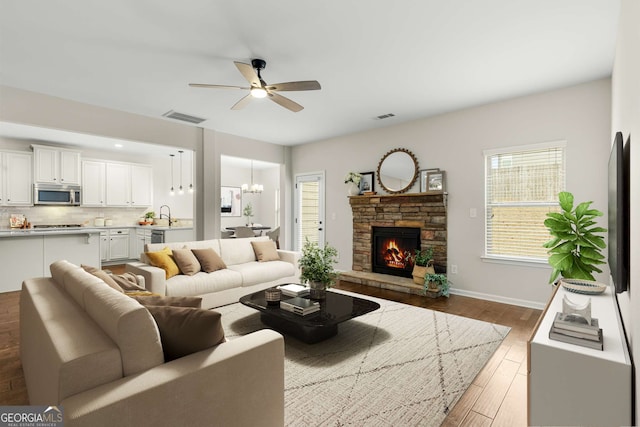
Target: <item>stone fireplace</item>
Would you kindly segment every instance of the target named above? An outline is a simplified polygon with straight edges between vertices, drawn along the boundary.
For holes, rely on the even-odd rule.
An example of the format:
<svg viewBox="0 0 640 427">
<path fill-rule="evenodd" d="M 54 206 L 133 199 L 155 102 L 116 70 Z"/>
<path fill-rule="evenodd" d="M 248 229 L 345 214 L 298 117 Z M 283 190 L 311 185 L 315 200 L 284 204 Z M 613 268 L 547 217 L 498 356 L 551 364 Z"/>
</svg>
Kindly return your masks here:
<svg viewBox="0 0 640 427">
<path fill-rule="evenodd" d="M 382 272 L 375 268 L 376 258 L 381 256 L 375 248 L 374 230 L 396 228 L 404 245 L 410 245 L 409 240 L 404 233 L 411 229 L 419 231 L 414 245 L 423 249 L 429 247 L 434 248 L 434 262 L 437 272 L 445 273 L 447 264 L 447 235 L 446 192 L 428 192 L 394 195 L 353 196 L 349 198 L 353 216 L 353 271 L 344 273 L 345 280 L 381 287 L 396 289 L 400 282 L 400 287 L 417 288 L 415 294 L 423 288 L 411 283 L 410 274 L 405 273 L 412 270 L 413 265 Z M 404 248 L 389 248 L 399 262 L 398 266 L 402 265 L 402 255 L 395 254 L 395 249 L 404 252 Z M 385 286 L 387 282 L 394 285 Z M 413 292 L 412 290 L 398 289 Z M 399 270 L 403 270 L 400 275 Z"/>
</svg>

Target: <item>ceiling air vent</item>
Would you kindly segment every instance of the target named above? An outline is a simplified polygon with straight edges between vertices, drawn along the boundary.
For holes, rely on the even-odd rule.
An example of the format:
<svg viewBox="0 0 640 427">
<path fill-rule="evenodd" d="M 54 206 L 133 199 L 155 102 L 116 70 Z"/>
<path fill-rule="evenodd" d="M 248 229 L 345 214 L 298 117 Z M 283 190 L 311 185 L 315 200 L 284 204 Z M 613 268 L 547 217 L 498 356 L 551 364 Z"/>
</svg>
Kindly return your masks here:
<svg viewBox="0 0 640 427">
<path fill-rule="evenodd" d="M 393 117 L 395 117 L 395 114 L 391 113 L 386 114 L 380 115 L 375 117 L 376 120 L 381 120 Z"/>
<path fill-rule="evenodd" d="M 177 112 L 171 110 L 166 113 L 163 114 L 164 117 L 170 118 L 187 122 L 195 124 L 197 124 L 201 123 L 207 119 L 197 117 Z"/>
</svg>

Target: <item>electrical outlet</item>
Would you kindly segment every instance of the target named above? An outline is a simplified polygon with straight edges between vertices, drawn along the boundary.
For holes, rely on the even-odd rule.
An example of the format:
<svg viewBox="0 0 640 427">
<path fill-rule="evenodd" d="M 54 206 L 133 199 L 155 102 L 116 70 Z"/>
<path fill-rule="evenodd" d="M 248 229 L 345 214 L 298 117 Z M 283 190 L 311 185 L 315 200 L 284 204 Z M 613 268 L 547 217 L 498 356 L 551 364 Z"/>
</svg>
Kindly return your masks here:
<svg viewBox="0 0 640 427">
<path fill-rule="evenodd" d="M 451 274 L 458 274 L 458 266 L 453 264 L 451 266 Z"/>
</svg>

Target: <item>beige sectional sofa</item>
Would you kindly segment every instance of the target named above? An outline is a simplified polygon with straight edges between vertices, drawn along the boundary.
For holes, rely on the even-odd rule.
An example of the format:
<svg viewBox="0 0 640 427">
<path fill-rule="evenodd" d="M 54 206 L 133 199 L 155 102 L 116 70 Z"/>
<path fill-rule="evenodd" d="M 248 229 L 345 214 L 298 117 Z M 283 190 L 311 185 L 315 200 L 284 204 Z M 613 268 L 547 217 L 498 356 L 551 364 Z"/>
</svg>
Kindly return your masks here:
<svg viewBox="0 0 640 427">
<path fill-rule="evenodd" d="M 150 265 L 146 256 L 142 253 L 141 261 L 127 264 L 126 271 L 144 276 L 146 289 L 157 294 L 171 296 L 197 296 L 202 298 L 202 308 L 211 308 L 237 302 L 241 296 L 277 285 L 287 283 L 299 283 L 298 252 L 277 249 L 278 260 L 263 262 L 258 261 L 253 247 L 252 242 L 269 242 L 268 236 L 253 238 L 217 239 L 200 241 L 168 243 L 145 244 L 145 252 L 156 252 L 168 248 L 172 250 L 181 249 L 201 249 L 212 248 L 226 264 L 226 268 L 209 273 L 201 271 L 193 275 L 179 274 L 167 279 L 165 270 Z"/>
<path fill-rule="evenodd" d="M 284 344 L 282 335 L 267 329 L 217 344 L 213 347 L 168 362 L 164 361 L 162 341 L 157 325 L 149 311 L 134 299 L 110 287 L 103 280 L 64 260 L 50 265 L 51 277 L 34 278 L 23 281 L 20 303 L 21 356 L 30 405 L 59 405 L 63 406 L 65 426 L 165 426 L 188 425 L 267 425 L 280 426 L 284 424 Z"/>
</svg>

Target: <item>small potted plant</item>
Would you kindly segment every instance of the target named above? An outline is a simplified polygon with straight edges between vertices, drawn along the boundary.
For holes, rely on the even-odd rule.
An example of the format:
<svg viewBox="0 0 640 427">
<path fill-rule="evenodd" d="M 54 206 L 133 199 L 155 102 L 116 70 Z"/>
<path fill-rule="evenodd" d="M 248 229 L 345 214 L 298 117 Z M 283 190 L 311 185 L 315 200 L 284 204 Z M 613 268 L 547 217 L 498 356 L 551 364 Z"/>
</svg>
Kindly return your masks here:
<svg viewBox="0 0 640 427">
<path fill-rule="evenodd" d="M 353 172 L 349 172 L 344 179 L 345 184 L 348 184 L 348 195 L 353 196 L 360 194 L 360 183 L 363 176 L 359 173 Z"/>
<path fill-rule="evenodd" d="M 604 215 L 601 211 L 589 208 L 591 201 L 581 203 L 574 208 L 574 196 L 568 192 L 560 192 L 558 196 L 562 213 L 553 212 L 548 213 L 544 223 L 553 238 L 542 246 L 548 249 L 548 262 L 553 269 L 549 283 L 553 283 L 560 275 L 567 279 L 578 279 L 594 281 L 593 272 L 603 272 L 595 265 L 604 264 L 604 256 L 600 251 L 607 247 L 604 238 L 596 233 L 607 232 L 605 228 L 596 226 L 595 218 Z"/>
<path fill-rule="evenodd" d="M 141 225 L 148 225 L 152 224 L 155 216 L 155 212 L 154 211 L 150 211 L 145 213 L 144 218 L 141 222 L 140 220 L 139 223 Z"/>
<path fill-rule="evenodd" d="M 449 286 L 447 278 L 445 274 L 435 273 L 430 273 L 425 275 L 424 280 L 424 286 L 426 291 L 434 293 L 438 293 L 447 297 L 449 296 Z"/>
<path fill-rule="evenodd" d="M 251 219 L 253 216 L 253 211 L 251 203 L 247 203 L 244 208 L 243 210 L 243 214 L 246 218 L 247 223 L 245 224 L 248 226 L 252 224 Z"/>
<path fill-rule="evenodd" d="M 416 249 L 413 258 L 414 265 L 412 274 L 414 282 L 419 285 L 423 284 L 426 280 L 424 278 L 426 274 L 431 273 L 431 274 L 435 273 L 433 265 L 433 247 L 429 247 L 425 249 Z"/>
<path fill-rule="evenodd" d="M 337 276 L 334 266 L 338 253 L 336 249 L 326 244 L 321 249 L 316 242 L 310 242 L 307 237 L 303 246 L 301 256 L 299 260 L 299 266 L 301 270 L 300 278 L 303 283 L 308 282 L 310 289 L 310 297 L 313 299 L 324 299 L 326 295 L 326 289 L 334 283 Z"/>
</svg>

